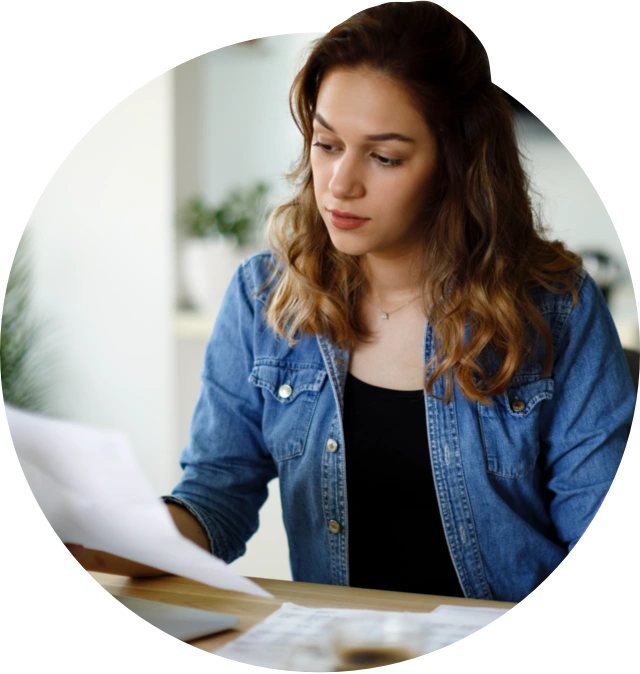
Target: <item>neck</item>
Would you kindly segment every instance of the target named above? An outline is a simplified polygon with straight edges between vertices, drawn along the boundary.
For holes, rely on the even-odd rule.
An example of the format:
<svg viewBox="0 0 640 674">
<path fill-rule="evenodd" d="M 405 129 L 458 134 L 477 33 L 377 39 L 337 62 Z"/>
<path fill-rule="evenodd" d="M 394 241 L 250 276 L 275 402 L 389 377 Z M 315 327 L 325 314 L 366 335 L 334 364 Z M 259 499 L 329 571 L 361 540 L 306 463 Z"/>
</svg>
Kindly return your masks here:
<svg viewBox="0 0 640 674">
<path fill-rule="evenodd" d="M 392 257 L 384 257 L 371 253 L 366 255 L 364 259 L 364 271 L 371 294 L 382 303 L 402 301 L 420 293 L 421 289 L 420 284 L 419 266 L 414 251 Z"/>
</svg>

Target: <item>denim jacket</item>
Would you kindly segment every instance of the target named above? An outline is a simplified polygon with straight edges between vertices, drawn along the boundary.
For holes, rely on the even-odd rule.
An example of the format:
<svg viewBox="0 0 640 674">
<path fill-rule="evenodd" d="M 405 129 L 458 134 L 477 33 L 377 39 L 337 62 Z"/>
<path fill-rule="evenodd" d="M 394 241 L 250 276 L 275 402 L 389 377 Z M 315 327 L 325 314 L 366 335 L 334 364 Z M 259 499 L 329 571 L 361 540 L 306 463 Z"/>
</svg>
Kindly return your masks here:
<svg viewBox="0 0 640 674">
<path fill-rule="evenodd" d="M 552 374 L 547 378 L 534 358 L 520 369 L 506 392 L 490 406 L 467 400 L 456 385 L 450 403 L 443 402 L 444 380 L 437 381 L 433 396 L 424 394 L 432 474 L 423 477 L 434 480 L 445 534 L 462 589 L 467 597 L 519 601 L 538 586 L 562 561 L 590 523 L 611 484 L 625 448 L 635 404 L 635 391 L 613 321 L 598 287 L 586 273 L 579 272 L 579 303 L 574 307 L 571 293 L 557 294 L 541 289 L 535 292 L 535 300 L 551 330 L 554 356 Z M 212 551 L 228 563 L 244 553 L 246 542 L 258 529 L 258 511 L 267 497 L 267 482 L 278 476 L 294 581 L 349 585 L 348 535 L 349 528 L 342 413 L 349 353 L 319 336 L 303 336 L 293 348 L 266 326 L 262 312 L 268 293 L 269 253 L 261 253 L 243 262 L 229 286 L 206 351 L 201 392 L 193 415 L 190 441 L 180 457 L 184 475 L 167 500 L 179 503 L 194 515 L 207 532 Z M 424 336 L 424 363 L 430 358 L 434 349 L 432 328 L 427 321 Z M 415 536 L 428 536 L 417 514 L 413 529 Z M 380 545 L 385 546 L 385 532 L 380 530 Z"/>
</svg>

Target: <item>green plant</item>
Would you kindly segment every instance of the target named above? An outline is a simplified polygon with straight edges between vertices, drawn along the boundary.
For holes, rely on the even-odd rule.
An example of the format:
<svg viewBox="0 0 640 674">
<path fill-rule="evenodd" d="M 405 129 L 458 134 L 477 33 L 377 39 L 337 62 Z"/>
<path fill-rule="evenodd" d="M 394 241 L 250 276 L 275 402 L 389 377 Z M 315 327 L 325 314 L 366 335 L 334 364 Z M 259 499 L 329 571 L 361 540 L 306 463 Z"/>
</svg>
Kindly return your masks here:
<svg viewBox="0 0 640 674">
<path fill-rule="evenodd" d="M 178 225 L 186 236 L 192 238 L 203 238 L 219 236 L 231 238 L 239 245 L 244 245 L 250 241 L 262 220 L 266 217 L 265 204 L 265 199 L 267 188 L 262 182 L 254 187 L 230 192 L 221 204 L 216 207 L 208 206 L 201 197 L 193 197 L 187 200 L 178 211 Z"/>
<path fill-rule="evenodd" d="M 26 409 L 43 412 L 49 411 L 47 401 L 47 389 L 43 384 L 43 370 L 37 361 L 37 351 L 39 347 L 42 326 L 33 320 L 30 313 L 31 279 L 30 244 L 26 235 L 21 240 L 9 275 L 3 308 L 0 332 L 0 368 L 3 396 L 5 403 Z"/>
</svg>

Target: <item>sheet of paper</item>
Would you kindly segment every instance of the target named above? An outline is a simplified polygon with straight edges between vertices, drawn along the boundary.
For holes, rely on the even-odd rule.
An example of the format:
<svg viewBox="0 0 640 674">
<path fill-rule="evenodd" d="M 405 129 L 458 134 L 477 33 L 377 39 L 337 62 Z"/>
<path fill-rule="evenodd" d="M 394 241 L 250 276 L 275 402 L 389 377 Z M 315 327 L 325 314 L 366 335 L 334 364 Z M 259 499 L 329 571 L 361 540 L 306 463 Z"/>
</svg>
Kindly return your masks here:
<svg viewBox="0 0 640 674">
<path fill-rule="evenodd" d="M 482 627 L 509 611 L 509 609 L 492 607 L 471 607 L 465 606 L 441 604 L 428 615 L 439 618 L 438 620 L 467 625 L 472 625 L 477 624 Z"/>
<path fill-rule="evenodd" d="M 230 570 L 224 562 L 214 557 L 180 534 L 163 503 L 157 498 L 134 457 L 126 436 L 120 432 L 100 430 L 84 425 L 46 417 L 5 405 L 9 427 L 19 460 L 30 488 L 49 522 L 62 541 L 104 551 L 216 587 L 267 597 L 272 596 L 254 583 Z"/>
<path fill-rule="evenodd" d="M 327 636 L 331 631 L 331 623 L 338 620 L 348 619 L 351 625 L 354 621 L 376 618 L 381 620 L 392 616 L 419 623 L 423 636 L 423 654 L 429 653 L 456 642 L 488 624 L 507 611 L 507 609 L 491 609 L 442 605 L 430 613 L 396 612 L 324 608 L 316 609 L 285 603 L 279 610 L 216 653 L 222 657 L 253 665 L 290 671 L 333 671 L 335 656 Z"/>
</svg>

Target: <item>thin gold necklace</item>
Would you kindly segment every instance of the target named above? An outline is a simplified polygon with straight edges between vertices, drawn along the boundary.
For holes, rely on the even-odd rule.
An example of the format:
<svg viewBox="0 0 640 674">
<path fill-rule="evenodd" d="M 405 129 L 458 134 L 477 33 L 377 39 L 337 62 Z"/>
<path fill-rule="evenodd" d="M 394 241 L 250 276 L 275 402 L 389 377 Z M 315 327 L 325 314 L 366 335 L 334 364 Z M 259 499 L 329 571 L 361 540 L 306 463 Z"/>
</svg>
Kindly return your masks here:
<svg viewBox="0 0 640 674">
<path fill-rule="evenodd" d="M 422 295 L 418 294 L 410 300 L 401 306 L 391 311 L 385 311 L 377 305 L 372 302 L 367 298 L 364 300 L 380 312 L 380 318 L 383 320 L 388 320 L 390 315 L 399 311 L 407 306 L 417 299 Z"/>
</svg>

